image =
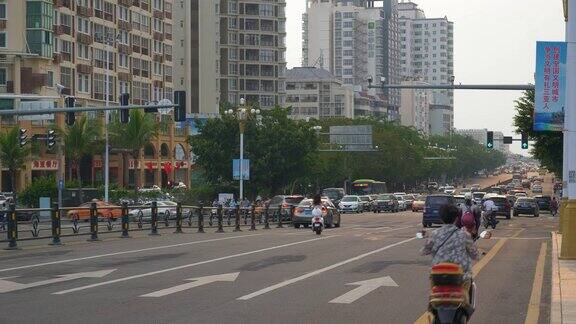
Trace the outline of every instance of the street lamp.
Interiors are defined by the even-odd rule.
[[[255,108],[248,109],[246,106],[246,102],[244,98],[240,98],[240,106],[236,110],[230,109],[224,112],[228,115],[234,116],[238,119],[239,123],[240,137],[240,161],[239,166],[240,170],[239,175],[240,187],[239,191],[240,201],[244,200],[243,199],[243,171],[244,149],[244,134],[246,121],[252,116],[260,115],[260,110]]]

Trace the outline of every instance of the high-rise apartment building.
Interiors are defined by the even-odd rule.
[[[188,114],[192,116],[214,116],[219,113],[220,95],[220,80],[219,76],[220,54],[220,0],[189,0],[174,2],[174,32],[175,36],[174,43],[174,88],[178,90],[185,90],[187,94]]]
[[[454,67],[453,51],[454,31],[453,23],[446,18],[426,18],[425,12],[412,2],[400,2],[398,6],[400,38],[400,60],[401,74],[405,79],[418,80],[434,85],[444,85],[453,83]],[[435,96],[439,101],[433,103],[438,105],[454,107],[454,98],[452,90],[434,90]],[[453,124],[446,128],[442,125],[433,125],[431,120],[431,130],[444,130],[439,133],[433,131],[434,135],[449,132]],[[449,119],[453,121],[453,116]]]
[[[107,101],[117,105],[120,93],[130,93],[132,104],[143,104],[173,97],[173,8],[174,0],[18,0],[14,1],[0,1],[0,13],[4,12],[6,16],[0,18],[0,109],[28,109],[32,107],[51,107],[63,105],[64,96],[75,96],[77,106],[103,106]],[[141,152],[140,164],[151,166],[142,172],[142,185],[165,184],[169,180],[189,181],[189,149],[186,139],[186,130],[171,127],[160,135]],[[48,128],[54,126],[63,127],[63,118],[58,113],[55,119],[52,115],[15,118],[1,118],[0,130],[18,126],[28,129],[29,138],[39,145],[33,145],[33,154],[27,166],[20,174],[19,184],[30,183],[36,177],[56,173],[63,160],[57,154],[46,151],[42,139]],[[102,180],[103,159],[98,153],[91,161],[82,161],[80,168],[84,179],[98,182]],[[123,172],[129,172],[133,184],[135,167],[132,161],[128,170],[124,170],[120,156],[112,153],[110,161],[110,178],[112,184],[122,178]],[[179,167],[168,173],[162,172],[162,165],[168,162]],[[0,174],[2,189],[6,189],[6,177]],[[88,113],[89,118],[99,118],[104,119],[102,115]]]
[[[430,130],[430,105],[432,101],[432,95],[430,90],[422,89],[401,89],[401,98],[400,119],[403,126],[413,127],[424,134],[429,134]],[[401,85],[406,85],[410,86],[417,85],[428,85],[427,83],[419,81],[403,81]]]
[[[237,106],[240,98],[245,98],[248,103],[257,104],[262,108],[270,108],[276,105],[284,105],[286,94],[285,84],[286,64],[286,27],[285,0],[220,0],[220,7],[220,100]]]
[[[368,78],[371,78],[377,82],[396,83],[400,81],[399,75],[398,54],[399,46],[397,24],[397,0],[384,0],[382,6],[376,7],[375,1],[365,0],[308,0],[305,14],[303,16],[303,66],[312,66],[328,69],[332,74],[346,85],[358,92],[367,90]],[[383,116],[393,116],[397,115],[400,99],[399,90],[386,90],[380,89],[368,91],[373,94],[384,94],[387,102],[383,109],[374,110],[370,115]]]
[[[455,131],[457,134],[470,137],[476,141],[480,144],[485,146],[487,142],[487,135],[488,129],[460,129]],[[509,150],[510,145],[503,143],[504,134],[498,130],[493,133],[494,145],[493,149],[500,151],[504,153],[510,153],[510,148]]]

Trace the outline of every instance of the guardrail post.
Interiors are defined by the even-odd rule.
[[[93,201],[90,206],[90,232],[91,234],[90,239],[87,240],[93,242],[99,241],[98,234],[98,223],[97,208],[97,204]]]
[[[204,220],[203,211],[204,209],[203,204],[200,204],[199,210],[198,223],[198,233],[205,233],[204,228]]]
[[[129,238],[129,213],[128,206],[127,202],[122,202],[121,216],[122,226],[122,231],[121,238]]]
[[[60,211],[58,203],[53,203],[53,206],[51,211],[52,229],[52,241],[49,245],[62,245],[60,237],[61,233],[61,211]]]
[[[9,206],[7,218],[7,233],[8,245],[7,250],[14,250],[18,249],[17,243],[18,233],[17,215],[16,211],[16,207],[14,203],[11,203]]]
[[[241,231],[240,226],[240,205],[236,206],[235,215],[235,229],[232,231],[237,232]]]
[[[255,214],[256,208],[255,204],[253,202],[251,209],[251,224],[250,231],[255,231],[256,229],[256,218]]]
[[[283,219],[282,211],[283,213],[283,208],[280,206],[278,210],[279,211],[278,214],[278,223],[277,228],[283,228],[282,217]]]
[[[151,232],[148,234],[152,236],[159,235],[157,227],[158,225],[158,212],[157,203],[156,201],[152,201],[151,206]]]
[[[220,205],[219,205],[217,210],[218,222],[218,228],[216,232],[217,233],[224,233],[223,226],[223,207]]]
[[[174,233],[179,234],[183,233],[182,228],[183,219],[182,210],[182,203],[180,202],[177,203],[176,212],[176,229]]]
[[[270,206],[266,205],[265,210],[265,225],[264,229],[266,230],[270,230],[269,221],[269,207]]]

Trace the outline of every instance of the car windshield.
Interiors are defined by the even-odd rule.
[[[402,196],[396,196],[397,200],[402,201],[404,200],[404,197]]]
[[[392,200],[393,198],[393,196],[391,195],[381,195],[377,198],[380,200]]]
[[[454,190],[454,187],[452,186],[447,186],[446,185],[445,190]]]
[[[286,203],[291,204],[297,204],[301,202],[304,198],[305,197],[286,197],[285,200]]]
[[[341,197],[342,196],[341,191],[335,190],[324,190],[323,193],[323,195],[328,197],[333,200],[335,200]]]
[[[342,202],[356,202],[358,201],[358,197],[354,196],[347,196],[342,199]]]
[[[442,205],[450,203],[450,199],[451,200],[449,196],[428,196],[426,200],[426,204],[433,205]]]
[[[170,201],[164,201],[156,203],[159,205],[166,206],[176,206],[177,204],[177,203]]]
[[[298,207],[308,208],[312,206],[313,204],[313,200],[311,199],[303,199],[298,205]],[[327,199],[322,199],[322,205],[325,206],[330,206],[330,204]]]
[[[485,195],[485,193],[484,193],[476,192],[478,193],[473,193],[473,197],[476,198],[480,198],[480,199],[484,197]]]
[[[536,197],[534,198],[538,201],[544,201],[549,202],[551,201],[551,197],[545,196],[543,197]]]
[[[492,200],[494,203],[499,204],[505,204],[507,203],[507,199],[503,197],[493,197],[488,199]]]
[[[370,198],[367,196],[363,196],[359,198],[363,201],[370,201]]]
[[[531,198],[519,198],[517,201],[517,203],[524,203],[535,202],[535,200]]]

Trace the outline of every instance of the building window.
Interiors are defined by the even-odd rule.
[[[47,86],[49,87],[53,87],[54,85],[54,72],[52,71],[48,71],[47,74]]]
[[[77,86],[78,92],[85,93],[89,93],[90,91],[90,75],[84,74],[78,74],[77,82]]]
[[[274,5],[270,4],[260,4],[260,16],[273,17],[274,17]]]
[[[119,53],[119,66],[123,68],[129,68],[129,60],[128,55]]]
[[[156,62],[155,60],[154,65],[154,74],[156,75],[160,75],[161,77],[162,73],[162,68],[163,64],[159,62]]]
[[[7,19],[6,14],[7,10],[6,7],[6,3],[0,3],[0,18],[1,20],[5,20]]]
[[[232,91],[234,91],[238,90],[237,87],[237,79],[228,79],[228,89]]]
[[[7,37],[6,32],[0,32],[0,48],[6,48],[7,46]]]
[[[77,31],[86,34],[90,34],[90,24],[89,20],[79,17],[77,17]]]
[[[85,45],[86,44],[77,43],[77,56],[80,58],[88,60],[90,59],[89,50],[89,46]]]
[[[7,69],[5,68],[0,68],[0,85],[1,85],[5,86],[7,83]]]
[[[126,7],[120,6],[118,6],[118,19],[124,21],[129,22],[130,20],[130,9]]]
[[[89,5],[89,0],[76,0],[77,5],[80,6],[88,7]]]
[[[60,77],[61,75],[60,82],[65,88],[72,90],[72,69],[64,67],[61,67],[61,70]]]

